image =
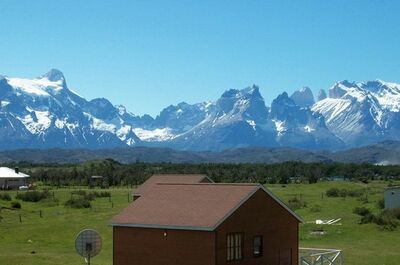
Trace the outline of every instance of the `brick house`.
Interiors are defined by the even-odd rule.
[[[213,183],[203,184],[181,184],[161,183],[155,185],[146,195],[138,199],[113,218],[111,222],[113,227],[113,265],[181,265],[220,265],[225,264],[262,265],[293,265],[298,264],[298,226],[301,219],[267,189],[257,184],[217,184]]]

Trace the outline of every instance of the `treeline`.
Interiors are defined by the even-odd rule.
[[[351,180],[357,179],[361,180],[386,179],[400,179],[400,166],[382,166],[367,164],[318,163],[289,162],[273,164],[186,164],[160,163],[144,163],[122,164],[110,159],[105,160],[87,162],[79,164],[40,164],[18,163],[9,164],[3,166],[14,167],[19,167],[21,171],[30,175],[34,181],[40,181],[47,185],[65,186],[72,185],[100,185],[104,187],[127,185],[139,185],[153,174],[159,173],[194,173],[205,174],[212,178],[215,182],[246,182],[269,183],[287,183],[291,182],[314,183],[322,179],[333,178],[341,178]],[[91,176],[103,176],[103,179],[91,180]]]

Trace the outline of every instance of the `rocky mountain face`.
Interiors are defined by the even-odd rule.
[[[362,83],[343,81],[337,83],[328,90],[328,97],[323,89],[318,94],[316,103],[311,88],[305,87],[295,92],[290,96],[285,92],[273,100],[270,107],[267,107],[258,87],[254,85],[241,90],[234,89],[226,90],[217,101],[192,104],[183,102],[165,107],[155,119],[148,115],[138,116],[128,111],[124,106],[114,105],[104,98],[98,98],[88,101],[68,88],[66,80],[62,72],[54,69],[35,79],[12,78],[0,75],[0,149],[33,148],[88,148],[92,149],[134,146],[145,146],[168,147],[185,150],[209,150],[214,151],[242,147],[280,147],[284,146],[316,150],[320,149],[335,150],[364,145],[386,140],[400,140],[400,85],[379,80]]]
[[[400,85],[379,80],[362,83],[353,83],[346,81],[342,81],[337,83],[329,89],[329,97],[318,102],[312,106],[311,110],[324,116],[326,121],[327,126],[331,132],[339,137],[348,147],[354,147],[374,143],[385,140],[400,140],[400,128],[399,124],[400,116]]]
[[[290,97],[296,104],[297,105],[301,107],[308,107],[312,106],[315,102],[313,94],[310,88],[308,87],[304,87],[299,90],[295,91]]]
[[[0,149],[27,148],[47,148],[56,147],[71,148],[86,147],[90,148],[105,147],[130,146],[140,143],[140,139],[135,134],[132,129],[132,122],[141,118],[113,106],[108,100],[101,98],[88,101],[72,91],[68,89],[65,78],[60,71],[53,69],[46,74],[31,80],[27,79],[3,77],[0,81],[0,122],[1,126],[0,133],[1,137],[0,144]],[[124,117],[128,122],[125,122]]]

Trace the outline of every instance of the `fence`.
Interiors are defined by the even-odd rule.
[[[299,248],[299,265],[344,265],[342,250],[332,249],[326,249],[306,248]]]
[[[17,200],[22,204],[22,209],[13,209],[10,205],[11,201],[0,201],[0,224],[13,223],[26,223],[37,222],[41,220],[45,220],[48,218],[54,218],[71,215],[71,217],[78,213],[110,213],[114,207],[121,208],[125,207],[128,203],[132,202],[132,195],[131,191],[126,191],[122,189],[114,189],[98,190],[94,189],[86,190],[88,192],[97,191],[99,192],[106,191],[110,192],[110,197],[98,197],[90,201],[91,208],[75,209],[63,206],[66,200],[73,198],[79,198],[79,195],[73,194],[71,193],[72,191],[64,189],[62,195],[56,190],[51,190],[49,198],[43,201],[37,202],[25,202],[21,200]],[[22,192],[8,191],[14,199],[17,193],[24,193]]]

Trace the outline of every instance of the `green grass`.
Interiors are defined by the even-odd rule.
[[[377,202],[383,195],[383,190],[387,183],[377,182],[367,184],[344,182],[323,182],[315,184],[291,184],[284,187],[280,185],[266,185],[285,202],[296,196],[306,203],[307,207],[296,210],[304,220],[300,230],[300,246],[305,247],[328,248],[342,249],[344,253],[345,263],[352,265],[388,265],[397,264],[400,257],[398,248],[400,244],[400,228],[394,231],[387,231],[374,224],[358,225],[359,217],[353,213],[353,209],[358,206],[367,207],[378,213]],[[20,201],[22,210],[2,210],[0,214],[3,218],[0,224],[0,264],[24,265],[29,264],[45,265],[64,264],[84,264],[83,259],[76,254],[74,247],[74,240],[77,233],[84,228],[92,228],[98,230],[103,239],[103,248],[100,254],[93,259],[93,264],[112,265],[112,231],[109,222],[110,218],[128,205],[128,194],[132,190],[126,188],[122,189],[109,189],[112,195],[113,209],[108,198],[98,198],[92,202],[92,209],[72,209],[63,207],[63,203],[71,197],[69,189],[54,190],[55,197],[59,202],[59,206],[50,199],[35,203]],[[366,190],[369,202],[365,203],[358,198],[330,198],[321,195],[331,187]],[[329,226],[310,223],[316,219],[332,219],[342,217],[341,226]],[[323,228],[328,233],[323,236],[316,236],[310,235],[311,230]],[[0,200],[0,206],[9,206],[11,202]],[[17,192],[8,192],[14,201]],[[43,219],[38,215],[42,209]],[[22,223],[19,222],[19,213],[22,217]]]
[[[363,206],[369,208],[374,212],[379,212],[377,201],[383,197],[383,191],[387,184],[383,182],[375,182],[368,184],[345,182],[324,182],[315,184],[294,184],[283,187],[280,185],[267,185],[273,192],[286,201],[290,198],[300,194],[303,200],[307,203],[307,207],[296,211],[302,217],[304,222],[301,226],[300,233],[300,246],[304,247],[327,248],[342,249],[346,264],[355,265],[387,265],[398,264],[400,257],[399,247],[400,245],[400,228],[394,231],[387,231],[375,224],[358,224],[361,217],[353,213],[354,208],[358,206]],[[368,202],[363,202],[358,198],[330,198],[322,196],[323,192],[332,187],[351,189],[362,189],[366,191]],[[326,225],[315,225],[315,219],[331,219],[342,218],[340,226]],[[323,228],[328,234],[321,236],[310,235],[311,230]],[[313,212],[312,208],[316,205],[320,206],[321,212]]]

